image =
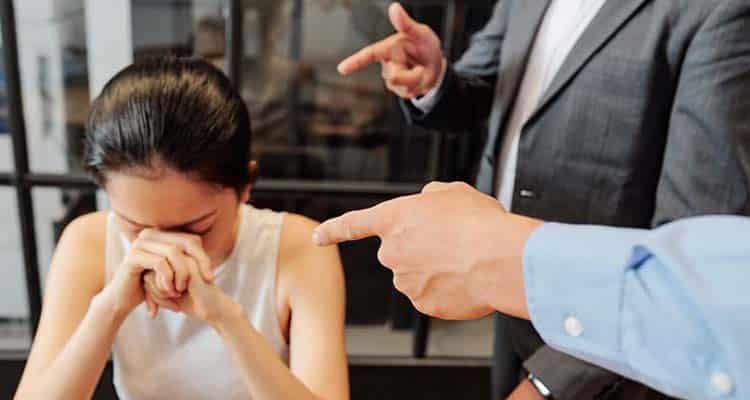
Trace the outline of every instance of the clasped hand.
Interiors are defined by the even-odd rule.
[[[120,308],[127,314],[144,300],[148,306],[150,317],[155,318],[160,308],[165,308],[210,323],[215,323],[234,302],[213,284],[213,274],[211,268],[211,261],[204,251],[200,237],[195,235],[146,229],[139,234],[115,276],[111,285],[119,300]]]

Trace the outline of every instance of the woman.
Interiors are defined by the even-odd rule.
[[[108,195],[112,210],[80,217],[66,228],[55,252],[45,288],[45,300],[39,329],[15,398],[20,399],[78,399],[91,397],[111,350],[113,355],[116,388],[121,399],[169,398],[182,399],[348,399],[348,383],[344,337],[344,293],[342,269],[336,248],[316,248],[310,240],[315,223],[300,216],[255,209],[245,204],[249,199],[256,166],[249,158],[251,139],[248,108],[223,73],[205,62],[193,59],[162,59],[129,66],[112,78],[94,103],[88,122],[86,167]]]

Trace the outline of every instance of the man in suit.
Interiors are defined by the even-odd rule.
[[[439,39],[427,26],[413,21],[397,3],[388,10],[397,33],[341,62],[339,69],[344,75],[379,61],[387,87],[402,98],[408,120],[433,129],[462,129],[488,119],[489,130],[475,185],[482,191],[493,195],[512,212],[552,221],[646,228],[684,217],[709,213],[749,213],[749,186],[739,167],[750,160],[750,3],[746,0],[500,0],[488,25],[473,38],[471,46],[459,61],[452,65],[442,56]],[[511,398],[603,399],[654,399],[661,394],[548,348],[528,322],[499,316],[496,331],[495,395],[499,398],[513,390]]]

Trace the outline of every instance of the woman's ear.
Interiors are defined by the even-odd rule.
[[[242,203],[247,203],[250,199],[252,188],[257,176],[258,169],[256,161],[250,161],[248,164],[248,169],[249,183],[246,185],[241,194],[240,199]]]
[[[248,169],[250,180],[250,185],[254,184],[255,180],[257,179],[258,169],[258,165],[256,161],[255,160],[251,160],[248,164]]]

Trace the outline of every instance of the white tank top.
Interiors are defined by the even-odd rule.
[[[149,319],[146,304],[140,304],[128,317],[119,330],[113,348],[114,385],[121,400],[162,399],[246,399],[250,398],[231,356],[213,329],[205,323],[193,320],[184,315],[162,309],[155,320]],[[226,261],[216,269],[215,283],[236,302],[243,306],[252,325],[264,337],[286,364],[289,359],[289,350],[279,325],[276,303],[276,270],[281,227],[284,214],[243,205],[239,212],[239,227],[234,249]],[[111,212],[107,226],[106,268],[107,283],[128,252],[130,244],[120,232]]]

